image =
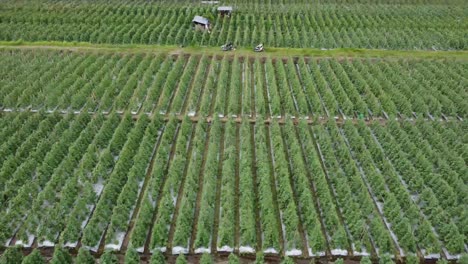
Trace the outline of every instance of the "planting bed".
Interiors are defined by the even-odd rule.
[[[202,4],[198,1],[132,1],[126,0],[100,1],[73,1],[69,0],[51,1],[19,1],[5,0],[0,11],[0,39],[4,40],[88,42],[94,43],[179,45],[190,46],[220,46],[231,40],[236,46],[253,47],[262,41],[268,47],[339,48],[350,48],[448,50],[467,48],[465,3],[459,0],[445,1],[432,0],[420,1],[412,0],[392,1],[388,0],[378,1],[284,1],[280,0],[264,1],[248,1],[244,0],[222,1],[223,5],[233,5],[235,14],[231,17],[218,16],[216,5]],[[191,22],[195,15],[207,16],[212,25],[210,32],[194,31]]]
[[[229,117],[225,123],[216,117],[210,121],[201,118],[195,122],[186,117],[181,120],[174,117],[164,121],[160,115],[131,117],[131,113],[106,115],[13,112],[2,114],[0,121],[2,134],[0,179],[2,206],[2,245],[46,248],[58,245],[73,249],[84,248],[100,254],[107,249],[125,252],[131,249],[146,255],[157,250],[166,254],[216,252],[251,254],[262,251],[267,255],[288,255],[300,258],[382,256],[387,254],[400,258],[416,255],[421,258],[457,258],[466,251],[467,220],[466,215],[466,121],[432,121],[428,120],[373,122],[351,120],[335,122],[332,118],[324,124],[287,118],[280,125],[276,119],[265,125],[260,115],[253,124],[245,119],[239,123]]]
[[[258,115],[274,118],[288,116],[304,118],[365,117],[424,117],[432,119],[468,117],[468,79],[465,74],[468,69],[468,63],[462,60],[370,59],[319,59],[304,57],[269,58],[239,56],[199,55],[135,54],[5,49],[0,52],[0,104],[5,111],[30,109],[34,110],[76,112],[122,112],[128,110],[133,114],[145,113],[174,114],[202,117],[254,117]]]

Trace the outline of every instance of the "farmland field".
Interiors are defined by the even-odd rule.
[[[402,58],[395,60],[355,58],[351,59],[318,59],[299,57],[266,58],[225,55],[177,55],[157,54],[81,53],[57,51],[3,50],[0,54],[0,70],[2,74],[0,95],[1,105],[8,109],[27,109],[51,111],[104,112],[129,110],[133,113],[168,113],[204,117],[217,115],[250,117],[260,115],[267,117],[293,116],[298,117],[371,116],[376,117],[393,116],[442,118],[468,117],[468,65],[467,61],[447,60],[422,60]]]
[[[390,4],[396,1],[382,1],[376,5],[375,1],[349,4],[323,3],[316,1],[306,4],[302,1],[289,5],[287,9],[278,1],[261,4],[248,1],[233,1],[236,8],[236,15],[231,18],[218,16],[213,6],[192,2],[177,1],[173,3],[137,1],[78,1],[64,0],[56,1],[5,1],[0,10],[0,40],[11,40],[41,41],[45,40],[124,44],[124,43],[170,45],[219,46],[230,40],[239,46],[252,46],[261,42],[270,47],[338,48],[414,49],[459,50],[468,48],[466,33],[468,26],[465,1],[434,1],[423,5],[414,0],[402,5]],[[190,23],[195,15],[204,15],[212,19],[213,27],[211,33],[193,31]]]
[[[285,1],[281,0],[257,1],[233,0],[221,3],[235,7],[231,17],[217,15],[216,6],[192,1],[63,0],[17,1],[7,0],[0,3],[0,264],[8,263],[230,263],[369,263],[468,263],[468,30],[466,5],[463,1],[409,0]],[[190,23],[194,15],[204,15],[212,21],[211,32],[195,31]],[[231,40],[239,49],[224,53],[217,47]],[[263,41],[267,51],[255,54],[250,48]]]
[[[142,115],[135,119],[128,113],[124,115],[55,114],[21,112],[2,114],[2,134],[1,157],[2,239],[8,244],[44,247],[58,245],[74,248],[78,242],[96,252],[100,246],[119,250],[130,246],[146,253],[157,248],[169,252],[239,251],[244,252],[263,251],[288,255],[317,256],[324,254],[359,256],[369,254],[373,256],[388,254],[400,256],[441,254],[449,258],[465,251],[467,230],[466,215],[466,122],[444,122],[428,120],[375,122],[330,120],[322,124],[309,124],[304,118],[296,124],[288,117],[280,124],[276,119],[267,124],[259,116],[255,122],[213,119],[210,123],[202,118],[195,123],[187,117],[182,120],[172,117],[165,121],[157,116],[152,118]]]

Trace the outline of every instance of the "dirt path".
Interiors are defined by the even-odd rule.
[[[272,57],[299,56],[329,58],[327,57],[340,58],[352,57],[355,58],[380,58],[397,59],[407,57],[423,59],[449,59],[468,60],[468,51],[464,50],[454,51],[411,50],[392,50],[370,49],[344,49],[342,48],[323,50],[315,48],[276,48],[266,47],[265,52],[258,53],[253,52],[251,48],[246,48],[239,47],[233,52],[239,56]],[[126,44],[100,44],[85,42],[66,42],[52,41],[30,42],[24,41],[20,42],[10,41],[0,41],[0,49],[35,49],[58,50],[66,50],[74,52],[115,52],[128,54],[139,53],[164,53],[176,55],[187,54],[205,54],[222,55],[227,54],[216,47],[186,47],[170,46]]]

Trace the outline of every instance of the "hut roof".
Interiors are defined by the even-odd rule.
[[[195,16],[192,21],[193,22],[205,25],[208,25],[209,23],[208,19],[201,16]]]
[[[221,6],[216,10],[221,11],[231,11],[233,10],[232,6]]]

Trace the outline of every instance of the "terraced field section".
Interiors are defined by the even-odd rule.
[[[207,117],[248,117],[281,118],[288,116],[303,118],[366,117],[385,118],[408,118],[423,117],[431,119],[455,119],[468,117],[468,63],[464,60],[447,59],[443,60],[402,58],[396,59],[367,59],[363,58],[339,59],[300,57],[268,57],[207,54],[203,55],[170,55],[163,53],[121,53],[60,51],[33,49],[22,50],[6,48],[0,51],[0,105],[7,111],[23,110],[103,113],[129,111],[134,115],[143,113],[164,115],[173,114],[200,118]]]
[[[70,0],[52,1],[20,1],[4,0],[0,9],[0,39],[11,41],[57,41],[126,44],[145,44],[199,46],[219,46],[231,40],[237,46],[252,47],[262,41],[267,47],[324,48],[356,48],[421,50],[462,50],[468,48],[466,11],[466,2],[462,0],[442,1],[416,1],[412,0],[392,1],[388,0],[370,1],[223,1],[223,5],[234,5],[235,16],[229,17],[218,16],[216,5],[202,4],[198,1],[136,1],[125,0],[105,1],[74,1]],[[194,31],[191,22],[195,15],[202,15],[211,20],[212,28],[211,32]]]
[[[158,115],[151,117],[143,114],[133,119],[130,113],[105,115],[14,112],[2,114],[0,120],[2,142],[0,146],[1,226],[2,244],[7,246],[20,245],[45,249],[57,245],[72,249],[85,248],[100,254],[107,248],[123,253],[130,249],[146,254],[160,250],[169,254],[215,252],[236,252],[249,255],[260,252],[270,255],[288,255],[304,258],[327,256],[391,256],[409,258],[416,255],[422,258],[457,258],[466,251],[467,225],[467,158],[467,121],[432,121],[428,120],[373,122],[350,120],[338,123],[331,119],[324,124],[286,119],[280,124],[276,119],[267,124],[258,116],[256,122],[214,119],[209,122],[201,117],[196,123],[186,117],[181,120],[174,117],[164,120]]]

